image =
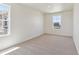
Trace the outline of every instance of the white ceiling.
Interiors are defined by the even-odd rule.
[[[63,11],[72,10],[73,6],[73,4],[71,3],[25,3],[27,4],[23,4],[28,6],[34,8],[41,11],[45,13],[53,13]]]

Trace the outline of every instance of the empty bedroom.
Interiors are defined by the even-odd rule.
[[[79,4],[69,3],[0,3],[0,55],[78,55],[79,53],[79,40],[78,42],[79,35],[78,37],[79,30],[78,32],[79,26],[77,25],[79,25],[78,21],[79,17],[79,11],[78,13],[79,8]]]

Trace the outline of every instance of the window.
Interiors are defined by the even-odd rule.
[[[60,29],[61,27],[61,16],[52,16],[52,22],[55,29]]]
[[[4,35],[8,35],[10,32],[10,6],[9,6],[5,4],[0,4],[0,36]]]

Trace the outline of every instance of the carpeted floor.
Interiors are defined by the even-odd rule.
[[[6,54],[7,55],[77,55],[77,52],[72,38],[68,37],[61,36],[51,35],[45,34],[47,35],[43,35],[34,39],[30,40],[27,41],[21,44],[17,45],[17,47],[21,47],[20,48],[10,53]]]

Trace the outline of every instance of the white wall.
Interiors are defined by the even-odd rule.
[[[43,34],[43,14],[42,13],[38,11],[25,6],[18,4],[10,4],[11,6],[11,35],[4,37],[0,37],[0,50],[1,50],[5,48],[9,47],[13,45],[27,40],[33,37],[39,36],[39,35]]]
[[[73,25],[74,26],[73,29],[73,38],[78,52],[79,54],[79,4],[74,4],[74,8],[73,13],[74,11],[73,16],[74,16]]]
[[[72,14],[73,16],[72,11],[64,11],[66,12],[62,12],[51,14],[45,14],[44,18],[45,16],[45,21],[44,19],[45,23],[44,21],[45,25],[44,24],[45,28],[44,31],[45,29],[45,33],[53,34],[60,35],[68,36],[72,36],[73,29],[72,31],[73,27],[73,18]],[[61,21],[62,25],[61,29],[57,30],[56,28],[55,30],[52,22],[52,16],[61,16]]]

